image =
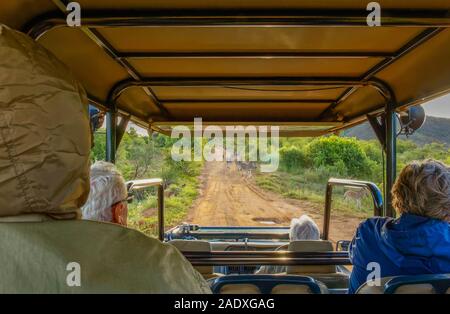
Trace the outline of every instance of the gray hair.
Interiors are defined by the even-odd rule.
[[[82,213],[83,219],[111,222],[113,221],[111,206],[127,197],[127,191],[124,179],[120,173],[113,164],[102,161],[98,161],[91,166],[90,179],[90,193],[87,201],[82,208]]]
[[[392,205],[399,214],[406,213],[433,218],[450,222],[450,168],[439,161],[429,159],[420,162],[416,161],[412,162],[403,168],[392,189]]]
[[[290,227],[290,241],[305,240],[320,240],[320,233],[319,229],[317,225],[310,217],[306,215],[302,215],[299,219],[296,218],[292,219]]]

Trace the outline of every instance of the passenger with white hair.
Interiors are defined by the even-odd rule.
[[[290,241],[311,240],[320,240],[320,233],[319,229],[317,225],[308,215],[303,215],[299,218],[295,218],[291,220],[289,237],[290,235]],[[259,270],[255,274],[270,274],[281,273],[286,272],[287,268],[286,266],[281,266],[272,265],[268,266],[261,266]],[[288,246],[284,245],[276,249],[276,251],[285,250]]]
[[[292,219],[290,227],[290,241],[305,240],[320,240],[320,232],[318,227],[316,223],[307,215],[303,215],[298,219],[296,218]]]
[[[102,161],[98,161],[90,167],[90,187],[91,187],[88,199],[84,206],[82,208],[82,215],[83,219],[115,223],[126,226],[127,222],[128,209],[127,204],[127,196],[128,196],[125,182],[121,174],[112,163]]]

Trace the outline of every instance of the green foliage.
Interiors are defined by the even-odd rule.
[[[420,148],[417,147],[406,150],[403,157],[404,160],[419,160],[432,158],[433,159],[444,160],[447,158],[450,151],[447,148],[445,144],[433,142],[425,145]]]
[[[121,169],[124,176],[127,180],[132,180],[152,174],[152,170],[156,170],[156,167],[159,163],[158,156],[160,152],[155,145],[154,141],[147,136],[138,136],[138,135],[135,129],[131,128],[130,131],[124,134],[122,141],[120,145],[117,160],[117,166]]]
[[[305,152],[302,148],[295,146],[290,146],[286,147],[282,147],[279,152],[280,154],[280,161],[281,167],[290,172],[296,172],[297,170],[308,166],[309,162]]]
[[[94,162],[100,160],[105,160],[106,156],[106,130],[104,129],[100,129],[95,133],[94,138],[94,146],[91,151],[91,162]]]
[[[174,140],[166,136],[155,134],[151,137],[139,135],[132,127],[123,137],[117,153],[117,160],[116,165],[123,175],[126,181],[130,180],[157,177],[163,177],[166,189],[165,206],[165,224],[167,228],[177,225],[185,219],[187,211],[198,195],[198,177],[202,168],[202,163],[196,162],[191,163],[182,161],[178,162],[172,160],[170,153]],[[129,227],[137,229],[149,235],[157,235],[157,197],[155,188],[149,188],[139,192],[132,204],[129,204],[128,217]],[[105,149],[106,143],[104,130],[99,130],[94,137],[94,146],[91,156],[92,161],[105,160]]]
[[[343,138],[335,136],[317,138],[280,138],[280,166],[279,171],[272,173],[259,173],[255,179],[257,185],[266,190],[274,192],[289,198],[311,201],[323,206],[326,184],[330,177],[355,178],[375,182],[382,190],[383,182],[383,155],[381,146],[377,140],[358,140],[354,138]],[[397,173],[410,161],[431,158],[440,160],[448,164],[450,163],[450,151],[446,145],[434,142],[419,146],[410,140],[397,140]],[[363,199],[362,208],[357,208],[355,203],[345,201],[343,197],[344,189],[335,187],[333,199],[334,209],[353,216],[358,216],[362,218],[369,217],[372,213],[373,204],[369,196]]]
[[[334,136],[324,137],[314,139],[307,147],[307,153],[315,168],[325,168],[341,176],[349,176],[355,178],[370,175],[370,167],[369,160],[366,154],[359,144],[357,140],[353,138],[345,138]]]
[[[403,154],[409,151],[415,150],[419,147],[414,142],[410,141],[402,140],[398,140],[397,143],[397,153],[399,154]]]

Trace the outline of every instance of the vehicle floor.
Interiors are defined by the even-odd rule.
[[[242,172],[238,171],[235,165],[228,167],[225,162],[206,162],[200,178],[200,195],[188,212],[187,222],[198,224],[202,226],[289,226],[291,219],[307,213],[314,220],[322,230],[324,209],[321,205],[308,201],[285,198],[275,193],[262,190],[253,183],[251,177],[247,179]],[[344,214],[333,214],[330,231],[330,238],[334,241],[343,239],[347,240],[351,239],[361,219]]]

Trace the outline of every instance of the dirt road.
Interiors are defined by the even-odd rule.
[[[228,170],[225,162],[206,162],[200,179],[201,183],[200,195],[188,213],[188,222],[206,226],[289,226],[291,219],[307,213],[322,229],[323,219],[323,208],[311,202],[283,198],[277,194],[261,190],[248,179],[244,178],[233,164]],[[356,227],[361,221],[357,218],[339,215],[333,215],[331,225],[330,236],[333,240],[344,239],[351,239]]]

